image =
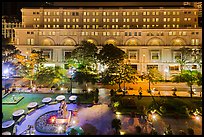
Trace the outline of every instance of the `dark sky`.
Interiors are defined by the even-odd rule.
[[[85,6],[83,7],[92,6],[120,6],[118,7],[127,6],[182,6],[183,4],[183,2],[49,2],[53,4],[53,6],[69,6],[80,7]],[[41,6],[47,2],[2,2],[2,15],[16,16],[21,17],[21,14],[20,9],[24,7],[30,7],[37,6],[37,7]]]
[[[166,5],[170,6],[181,5],[184,3],[182,2],[54,2],[54,5],[59,6],[159,6],[157,5],[162,6],[168,6]]]

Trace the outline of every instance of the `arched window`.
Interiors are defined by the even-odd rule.
[[[141,45],[141,43],[138,39],[132,38],[128,40],[125,42],[125,45],[131,46],[136,45]]]
[[[179,38],[176,38],[171,41],[171,45],[176,46],[186,45],[186,43],[183,39]]]
[[[63,40],[62,45],[71,46],[76,45],[76,43],[73,39],[69,38],[67,38]]]
[[[161,39],[157,38],[154,38],[150,39],[147,43],[147,45],[156,46],[160,45],[164,45],[164,43]]]
[[[104,44],[106,45],[107,44],[111,44],[116,46],[117,44],[117,42],[113,39],[110,39],[106,40]]]
[[[49,46],[54,45],[54,41],[52,39],[48,38],[47,38],[42,41],[42,45],[47,46]]]
[[[91,39],[87,39],[87,42],[94,43],[92,44],[97,45],[97,42],[95,40]]]

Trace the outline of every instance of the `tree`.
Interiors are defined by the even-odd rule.
[[[77,47],[72,51],[71,56],[67,61],[69,67],[73,67],[76,68],[76,72],[73,78],[75,81],[80,83],[81,84],[85,82],[92,82],[92,83],[96,82],[98,77],[97,66],[97,54],[98,48],[92,43],[86,41],[82,41],[81,44],[75,46]]]
[[[117,64],[123,61],[125,57],[126,56],[124,51],[117,47],[111,44],[106,44],[108,45],[103,45],[102,48],[99,53],[98,58],[99,62],[102,64],[107,66],[107,67],[111,66],[115,64]]]
[[[152,83],[153,84],[158,81],[163,79],[162,74],[157,70],[159,69],[153,68],[152,68],[147,71],[149,72],[145,74],[144,73],[143,78],[148,80],[149,81],[148,84],[149,82],[149,87],[147,91],[148,91],[148,94],[149,92],[153,100],[153,102],[156,106],[157,109],[159,109],[159,105],[155,100],[152,94],[150,84]]]
[[[26,57],[22,55],[17,55],[16,58],[18,62],[17,64],[20,75],[30,80],[30,87],[32,87],[32,82],[34,79],[34,77],[35,71],[36,73],[43,64],[43,62],[46,62],[46,60],[42,54],[42,51],[37,51],[33,50],[30,55],[28,58],[28,56]]]
[[[158,81],[163,79],[162,74],[157,70],[159,69],[154,68],[150,68],[152,69],[149,69],[147,73],[143,75],[143,79],[144,78],[149,81],[149,86],[148,91],[151,92],[151,89],[150,84],[152,83],[153,84]]]
[[[193,85],[195,84],[202,85],[202,74],[200,72],[192,70],[183,70],[182,73],[178,74],[179,75],[174,75],[172,79],[173,82],[178,82],[176,83],[182,82],[186,82],[187,84],[190,88],[190,95],[192,99],[193,89]]]
[[[184,67],[186,64],[188,60],[191,55],[192,51],[190,48],[183,47],[179,49],[181,53],[181,57],[179,57],[175,60],[180,64],[181,73],[183,71]]]
[[[119,119],[115,119],[117,118],[113,119],[111,124],[112,126],[112,128],[114,128],[117,135],[121,134],[119,132],[119,131],[121,128],[121,120]]]
[[[10,62],[14,62],[12,61],[14,60],[16,55],[19,54],[20,54],[20,52],[15,46],[10,44],[10,38],[2,38],[2,63]]]
[[[192,51],[192,55],[194,58],[193,62],[196,63],[201,67],[202,67],[202,47],[198,48]]]
[[[38,70],[34,75],[34,79],[36,84],[52,87],[53,85],[57,85],[57,86],[61,85],[65,83],[69,80],[66,73],[68,72],[66,70],[61,68],[60,66],[50,67],[43,67],[43,66],[38,69]]]
[[[121,90],[121,84],[124,83],[136,83],[137,78],[138,79],[136,75],[136,70],[131,67],[131,65],[127,64],[126,64],[123,62],[116,64],[109,66],[109,67],[105,72],[103,75],[104,75],[102,82],[105,84],[112,84],[110,85],[118,84],[119,90]]]

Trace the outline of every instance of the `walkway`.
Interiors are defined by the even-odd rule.
[[[25,119],[26,118],[21,124],[22,125],[18,125],[17,128],[17,135],[19,135],[24,131],[27,129],[28,125],[35,125],[35,122],[38,118],[39,117],[43,114],[46,114],[44,113],[52,111],[54,110],[58,110],[59,108],[60,103],[53,105],[47,105],[39,109],[36,109],[35,112],[34,112],[30,115],[26,115]],[[77,107],[76,104],[68,104],[68,108],[69,110],[73,110]],[[36,135],[50,135],[48,134],[41,133],[37,131],[36,131]]]

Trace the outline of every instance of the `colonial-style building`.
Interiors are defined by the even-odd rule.
[[[139,73],[147,72],[148,68],[154,67],[158,68],[168,79],[173,74],[178,73],[180,70],[179,64],[176,62],[176,58],[182,56],[179,50],[184,46],[193,49],[197,49],[201,47],[202,43],[202,28],[198,28],[198,9],[190,7],[151,7],[113,7],[93,8],[87,7],[81,8],[43,7],[38,8],[25,8],[21,9],[22,13],[22,27],[15,29],[16,33],[15,46],[21,50],[24,55],[28,56],[33,49],[42,50],[44,55],[46,56],[49,61],[44,65],[59,65],[64,67],[66,58],[74,48],[74,45],[78,44],[83,40],[95,43],[100,49],[102,44],[112,44],[117,46],[127,53],[129,62],[136,68]],[[197,69],[201,71],[200,65],[191,62],[188,64],[191,69]]]
[[[15,33],[14,28],[22,27],[21,26],[21,22],[17,19],[15,17],[3,16],[2,17],[2,37],[5,38],[9,38],[11,39],[11,43],[14,43],[15,39]]]

